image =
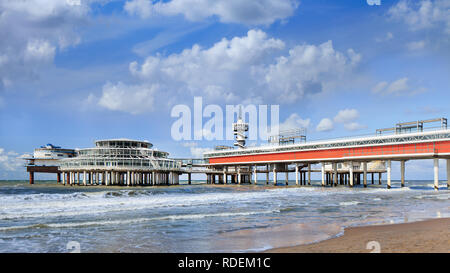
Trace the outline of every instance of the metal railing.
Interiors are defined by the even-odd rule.
[[[391,144],[400,145],[409,143],[410,144],[417,142],[429,141],[429,142],[437,140],[450,139],[450,130],[439,129],[441,130],[435,130],[428,132],[424,132],[409,134],[398,134],[379,136],[372,135],[364,138],[360,137],[354,137],[346,139],[345,138],[328,140],[326,141],[311,141],[303,144],[280,146],[281,145],[265,146],[261,146],[253,148],[243,149],[238,149],[230,151],[226,151],[218,152],[220,151],[209,152],[204,154],[205,158],[239,155],[246,155],[273,152],[285,152],[307,150],[328,149],[361,147],[370,145],[374,146],[381,145],[387,145]]]

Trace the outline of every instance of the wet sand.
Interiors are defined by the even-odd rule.
[[[369,242],[374,241],[379,243],[381,253],[450,253],[450,218],[442,218],[417,222],[386,225],[378,225],[346,228],[343,235],[339,237],[312,244],[278,248],[271,249],[265,252],[274,253],[368,253],[374,250],[374,248],[367,249]]]

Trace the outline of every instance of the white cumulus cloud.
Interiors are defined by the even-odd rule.
[[[359,118],[359,112],[355,109],[343,109],[345,110],[340,110],[336,116],[334,117],[334,121],[340,123],[349,123]]]
[[[356,54],[352,49],[349,49],[346,54],[336,51],[333,47],[332,40],[317,46],[304,44],[296,46],[290,50],[288,56],[282,56],[278,58],[275,64],[271,64],[264,72],[265,83],[268,87],[272,94],[277,94],[278,101],[283,102],[294,102],[303,97],[307,92],[314,93],[320,92],[335,84],[338,79],[342,78],[351,71],[356,64],[358,64],[361,58],[360,54]]]
[[[298,6],[299,2],[295,0],[217,0],[213,1],[205,0],[180,0],[162,1],[140,0],[132,0],[126,2],[123,9],[131,15],[135,14],[143,18],[147,18],[158,15],[169,16],[182,15],[187,19],[191,21],[198,21],[215,16],[222,22],[229,23],[256,24],[271,24],[277,20],[284,19],[292,15],[295,10]]]
[[[427,91],[426,90],[426,89],[422,87],[411,87],[409,83],[409,78],[405,77],[404,77],[390,83],[385,81],[380,82],[372,88],[372,93],[386,96],[387,95],[413,95]]]
[[[0,148],[0,172],[3,171],[15,171],[19,170],[19,168],[23,167],[23,165],[25,161],[19,157],[19,154],[13,151],[8,151],[7,153],[4,148]]]
[[[127,85],[120,82],[116,84],[107,83],[103,87],[103,91],[98,103],[99,105],[111,110],[115,110],[127,112],[134,114],[140,114],[140,113],[153,111],[155,99],[154,96],[159,88],[159,85]]]
[[[365,125],[361,124],[357,122],[352,122],[344,124],[345,129],[349,130],[350,131],[355,131],[363,129],[365,129],[368,127]]]
[[[135,61],[130,63],[129,68],[131,75],[141,84],[148,85],[159,84],[167,102],[175,100],[183,101],[194,96],[202,96],[207,103],[215,102],[220,103],[241,103],[245,102],[256,103],[296,103],[307,95],[329,90],[338,85],[342,85],[351,80],[351,75],[362,57],[349,48],[346,53],[335,50],[331,41],[318,45],[311,45],[305,44],[294,46],[286,51],[284,41],[270,37],[263,31],[256,29],[251,29],[246,35],[229,39],[224,38],[207,49],[197,44],[180,52],[165,56],[158,54],[149,56],[141,62]]]
[[[334,129],[334,125],[332,120],[328,118],[323,118],[319,123],[316,128],[317,131],[320,132],[325,132],[330,131]]]
[[[38,40],[34,40],[28,42],[25,53],[25,59],[28,60],[48,61],[52,61],[54,57],[55,53],[55,47],[51,45],[48,41]]]
[[[293,113],[282,123],[279,126],[281,131],[286,130],[297,128],[308,128],[311,124],[311,120],[309,119],[302,119],[297,113]]]
[[[434,28],[442,28],[445,34],[450,34],[450,1],[446,0],[438,0],[432,1],[428,0],[414,1],[409,1],[403,0],[398,3],[389,9],[388,13],[391,18],[402,21],[409,26],[411,30],[415,31],[420,30]]]
[[[407,44],[407,48],[412,51],[419,50],[423,49],[425,47],[426,43],[424,40],[419,40],[421,41],[417,41],[411,42]]]
[[[186,142],[182,144],[184,145],[182,146],[187,147],[190,149],[191,155],[195,158],[203,158],[203,155],[204,153],[213,151],[213,149],[211,148],[198,147],[198,143],[194,142]]]
[[[53,62],[54,56],[58,50],[63,50],[67,47],[77,45],[80,41],[80,37],[77,33],[77,27],[87,20],[90,10],[90,3],[101,0],[88,0],[84,1],[76,0],[0,0],[0,89],[9,87],[19,80],[28,80],[38,78],[35,76],[40,75],[41,65],[46,65]]]

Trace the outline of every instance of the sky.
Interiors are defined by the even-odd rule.
[[[394,126],[398,122],[449,116],[450,87],[450,0],[393,1],[381,0],[379,5],[369,5],[367,0],[326,1],[322,0],[130,0],[126,1],[102,0],[0,0],[0,179],[22,179],[27,176],[21,156],[32,153],[34,148],[49,143],[69,148],[92,148],[96,139],[125,138],[148,140],[161,150],[168,151],[171,157],[198,157],[218,144],[232,145],[233,141],[217,140],[174,140],[171,134],[172,125],[177,119],[170,115],[175,105],[183,104],[193,108],[194,97],[202,97],[204,105],[217,105],[225,109],[225,105],[279,105],[280,128],[306,127],[308,140],[375,133],[376,129]],[[408,176],[417,179],[432,178],[432,161],[412,161],[407,163]],[[248,144],[257,146],[265,141],[259,140]],[[400,175],[394,170],[394,179]]]

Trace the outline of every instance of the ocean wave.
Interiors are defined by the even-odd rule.
[[[363,202],[355,201],[350,201],[346,202],[340,202],[339,205],[342,206],[349,206],[361,204]]]
[[[264,214],[279,213],[279,210],[267,210],[265,211],[235,212],[212,213],[198,214],[172,215],[163,216],[159,217],[147,218],[139,218],[119,220],[91,221],[79,222],[57,223],[43,223],[28,225],[14,226],[4,227],[0,227],[0,231],[5,231],[22,229],[45,228],[69,228],[78,227],[95,226],[112,225],[110,226],[119,225],[134,224],[153,221],[164,220],[170,220],[174,221],[179,220],[190,220],[206,218],[211,217],[229,217],[248,216],[253,215]]]
[[[56,217],[71,217],[81,215],[112,213],[127,211],[173,207],[192,207],[207,206],[217,204],[270,204],[270,206],[282,206],[284,201],[293,198],[304,201],[305,206],[314,204],[323,197],[333,196],[338,197],[344,195],[359,196],[367,194],[376,194],[378,199],[382,196],[390,196],[412,191],[408,188],[382,189],[367,189],[359,188],[355,190],[342,187],[325,189],[321,187],[301,188],[279,188],[259,190],[235,191],[230,187],[227,191],[213,192],[208,188],[199,192],[191,191],[187,194],[183,191],[174,191],[169,194],[165,191],[155,190],[139,190],[131,189],[114,191],[108,190],[93,192],[85,192],[49,194],[50,193],[22,195],[16,198],[0,199],[2,203],[0,210],[0,220],[7,220],[21,218]],[[450,195],[438,194],[437,200],[448,200]],[[343,202],[342,206],[349,205]]]

